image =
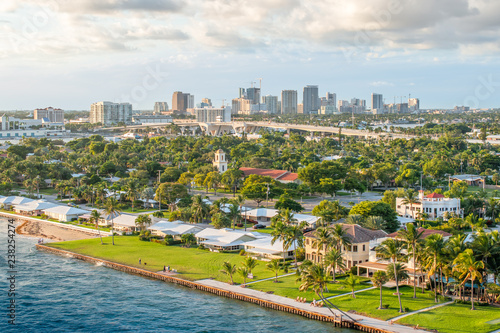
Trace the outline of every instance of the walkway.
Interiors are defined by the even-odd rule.
[[[276,278],[274,277],[269,277],[271,278],[262,279],[246,283],[246,285],[248,285],[264,281],[272,280]],[[278,278],[279,280],[279,278],[288,276],[296,274],[295,272],[286,274],[282,275],[279,275]]]
[[[387,321],[396,321],[402,318],[412,315],[422,312],[428,311],[433,309],[448,305],[454,303],[454,301],[450,301],[448,302],[447,302],[439,304],[429,307],[425,308],[415,311],[406,313],[402,315],[390,319]]]
[[[332,314],[328,308],[324,307],[323,308],[313,307],[309,304],[305,303],[301,303],[286,297],[270,294],[249,288],[243,288],[240,286],[232,285],[214,280],[206,279],[196,281],[197,283],[251,297],[257,298],[287,306],[293,307],[307,311],[316,313],[328,316],[332,316]],[[386,321],[354,314],[348,314],[350,316],[364,325],[385,330],[388,332],[403,333],[427,332],[427,331],[397,324],[392,325]],[[331,309],[338,316],[342,315],[339,311]]]
[[[331,299],[345,296],[352,295],[352,292],[347,292],[349,293],[346,293],[338,295],[328,297],[325,299]],[[355,291],[354,294],[365,291],[377,288],[375,287],[372,287],[368,288]]]

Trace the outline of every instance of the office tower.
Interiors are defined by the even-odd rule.
[[[252,104],[259,104],[260,102],[260,88],[253,87],[246,89],[246,93],[247,97],[246,98],[252,101]]]
[[[332,106],[336,107],[336,93],[333,93],[327,92],[326,97],[326,105],[334,105]]]
[[[188,109],[194,108],[194,95],[190,95],[189,93],[183,93],[179,91],[177,91],[173,93],[172,104],[172,111],[175,112],[184,112]]]
[[[199,122],[211,123],[214,122],[231,122],[231,108],[229,107],[216,108],[210,107],[206,107],[204,108],[195,108],[194,113],[196,117],[196,121]]]
[[[127,124],[131,123],[132,117],[132,105],[129,103],[115,103],[103,101],[102,102],[98,102],[91,105],[90,114],[90,118],[89,116],[90,123],[100,123],[104,125],[113,124],[123,122]]]
[[[297,91],[295,90],[282,90],[281,95],[281,113],[284,114],[297,114]]]
[[[319,107],[318,103],[319,99],[318,92],[318,86],[316,85],[307,85],[307,86],[303,88],[303,113],[306,114],[317,114]]]
[[[245,88],[239,88],[239,97],[237,98],[246,98],[246,92]]]
[[[61,109],[55,109],[51,107],[47,107],[49,108],[41,109],[35,109],[34,112],[34,119],[39,120],[46,118],[51,122],[59,123],[63,123],[64,121],[64,111]]]
[[[188,94],[186,94],[187,101],[187,105],[186,109],[190,109],[194,108],[195,104],[194,106],[194,95]]]
[[[154,113],[156,114],[165,113],[163,112],[168,112],[168,103],[166,102],[155,102],[154,109]]]
[[[408,103],[408,104],[410,111],[414,111],[419,110],[419,99],[417,98],[409,98]]]
[[[371,108],[372,110],[376,110],[383,109],[383,96],[382,94],[372,93],[371,98]]]
[[[267,108],[268,113],[271,114],[277,114],[278,112],[278,96],[267,95],[262,97],[263,104],[265,104]]]

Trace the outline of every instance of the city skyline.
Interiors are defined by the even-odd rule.
[[[3,16],[0,25],[0,56],[3,66],[4,87],[3,110],[28,109],[51,105],[65,109],[88,110],[89,105],[98,101],[131,102],[134,109],[152,109],[156,101],[170,101],[173,91],[186,91],[195,96],[197,104],[203,97],[211,98],[215,106],[238,96],[237,88],[262,84],[261,96],[269,95],[280,96],[281,90],[296,90],[300,93],[306,85],[319,85],[319,96],[335,91],[339,99],[361,98],[368,100],[373,92],[383,94],[388,104],[396,96],[418,96],[422,102],[420,108],[453,108],[456,104],[482,108],[491,108],[500,106],[499,86],[498,31],[500,25],[495,18],[500,9],[500,4],[491,2],[453,1],[352,1],[347,4],[337,1],[254,1],[251,6],[242,2],[206,1],[103,1],[80,0],[71,5],[62,0],[24,1],[4,1],[0,7]]]

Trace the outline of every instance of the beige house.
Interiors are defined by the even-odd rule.
[[[342,255],[347,269],[364,262],[368,262],[369,258],[370,242],[379,238],[383,238],[387,237],[387,233],[381,230],[375,230],[375,231],[364,228],[356,224],[341,224],[351,241],[351,245],[346,247],[342,246]],[[311,231],[303,235],[305,236],[304,246],[305,246],[306,259],[310,260],[316,263],[321,262],[326,252],[325,246],[319,250],[313,246],[314,242],[316,239],[315,235],[316,231]]]

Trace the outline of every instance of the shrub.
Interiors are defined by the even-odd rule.
[[[199,244],[198,249],[203,250],[205,250],[206,249],[204,245],[203,244]]]
[[[241,249],[239,253],[240,256],[245,256],[246,254],[245,250],[243,249]]]

